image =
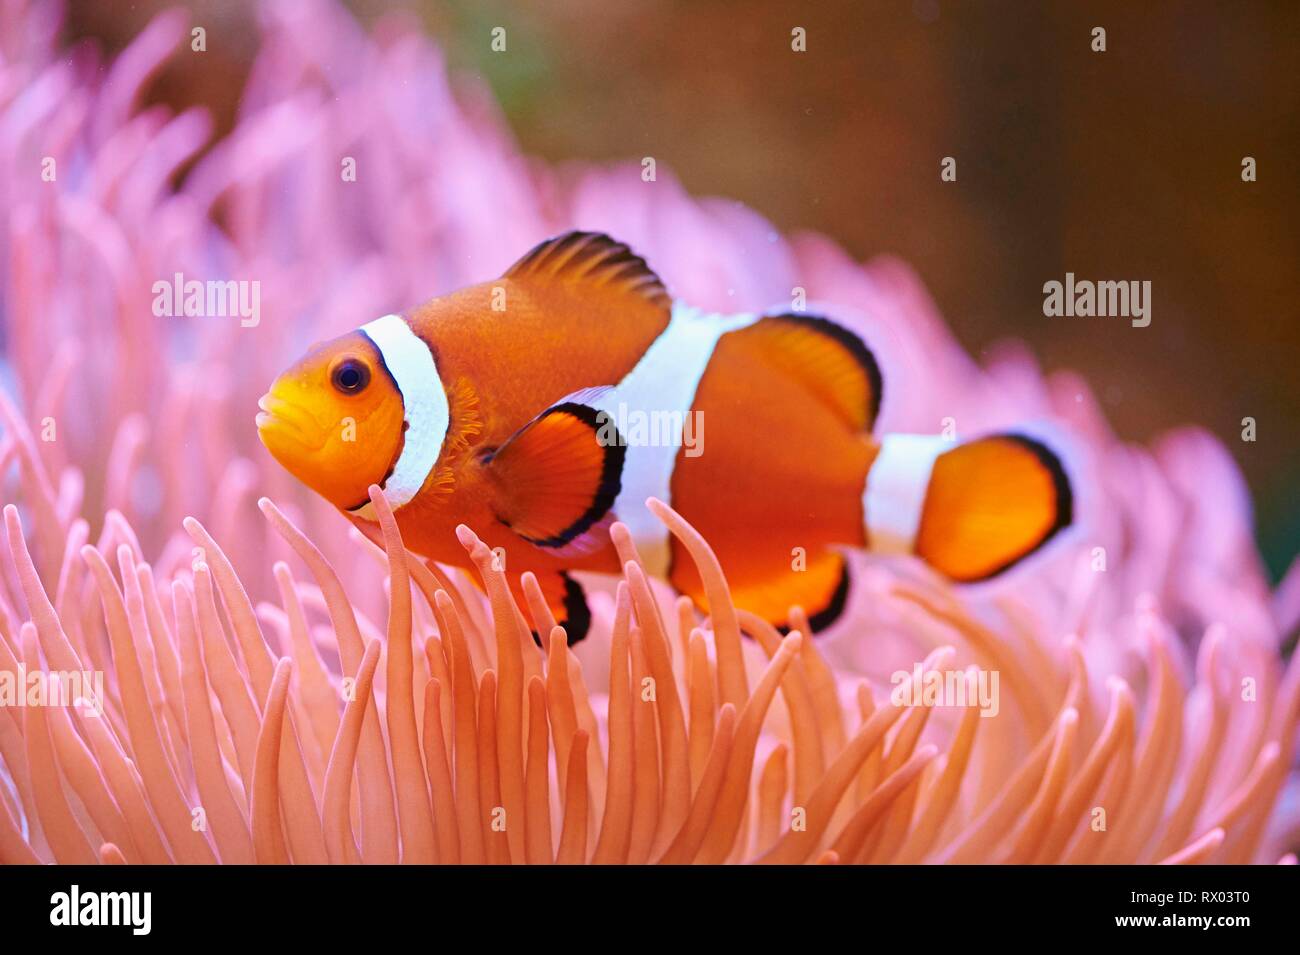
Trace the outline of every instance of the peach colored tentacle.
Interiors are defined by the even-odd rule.
[[[553,860],[548,764],[549,760],[549,746],[546,703],[546,691],[542,678],[533,676],[528,685],[530,727],[528,735],[528,749],[525,779],[527,813],[526,822],[526,862],[530,864],[550,864]]]
[[[99,856],[101,864],[108,865],[126,865],[127,861],[119,847],[109,841],[101,845],[99,851]]]
[[[358,752],[358,785],[362,807],[362,853],[367,862],[390,865],[398,859],[398,834],[392,783],[380,724],[381,716],[374,707],[366,710]],[[307,565],[321,591],[335,633],[341,673],[355,673],[359,668],[365,649],[354,610],[334,569],[315,545],[283,515],[270,499],[265,497],[258,500],[259,508],[272,526]]]
[[[930,795],[916,825],[894,861],[903,864],[913,864],[921,861],[930,849],[951,813],[967,768],[981,718],[980,709],[969,706],[964,712],[943,766],[942,773]],[[975,668],[971,666],[966,672],[971,675]]]
[[[576,712],[570,683],[569,652],[563,629],[557,626],[552,628],[547,644],[548,648],[548,662],[546,675],[547,709],[555,746],[557,766],[566,766],[568,759],[568,745],[578,728]],[[561,797],[565,794],[566,774],[560,773],[559,778]]]
[[[1169,855],[1160,861],[1159,865],[1191,865],[1204,863],[1209,860],[1222,845],[1224,841],[1225,833],[1222,828],[1215,828],[1177,852]]]
[[[309,634],[306,618],[292,574],[287,564],[278,561],[272,569],[286,618],[299,695],[307,715],[310,732],[322,752],[328,753],[335,737],[340,716],[339,695]]]
[[[231,650],[218,615],[210,572],[206,563],[198,562],[193,567],[194,593],[202,661],[207,670],[208,678],[220,704],[221,715],[230,732],[245,792],[251,795],[253,766],[255,762],[256,740],[260,724],[257,707]]]
[[[651,511],[686,548],[697,568],[709,601],[718,657],[718,694],[721,702],[729,702],[739,709],[743,708],[749,693],[743,658],[739,625],[724,573],[712,551],[701,535],[665,502],[652,498],[645,503]]]
[[[392,511],[381,489],[373,484],[369,492],[379,520],[389,564],[390,598],[386,647],[386,698],[384,704],[396,791],[403,863],[428,864],[436,858],[435,837],[426,775],[420,751],[414,705],[410,585],[406,566],[406,552]]]
[[[690,635],[688,654],[689,672],[689,707],[690,717],[688,739],[692,793],[697,791],[711,750],[716,721],[715,682],[712,674],[704,634],[695,628]]]
[[[450,596],[441,589],[435,595],[440,628],[447,637],[452,657],[452,685],[454,717],[454,758],[455,800],[460,838],[460,859],[467,864],[481,864],[485,859],[480,823],[481,807],[479,788],[477,709],[477,685],[463,632],[461,619]]]
[[[290,859],[281,825],[281,809],[279,783],[279,764],[285,707],[292,664],[287,657],[276,663],[263,712],[263,722],[258,738],[253,783],[252,808],[252,833],[256,860],[260,864],[288,865]]]
[[[800,649],[803,638],[799,633],[793,632],[786,637],[749,697],[737,722],[730,758],[717,804],[717,811],[698,856],[700,862],[720,864],[731,851],[740,829],[743,813],[747,800],[755,748],[762,725],[777,689]]]
[[[1111,684],[1112,702],[1106,723],[1079,771],[1062,797],[1051,827],[1036,854],[1035,859],[1040,862],[1054,862],[1065,848],[1070,832],[1077,826],[1089,800],[1095,794],[1105,772],[1122,741],[1133,734],[1135,716],[1132,695],[1127,686],[1118,680]]]
[[[800,660],[796,660],[787,672],[781,687],[794,735],[794,798],[797,803],[803,803],[825,770],[825,756],[818,726],[816,712]],[[743,629],[755,637],[770,660],[778,650],[782,639],[774,626],[751,613],[739,609],[738,618]]]
[[[113,649],[113,660],[123,692],[122,697],[132,750],[151,803],[178,861],[189,863],[215,863],[215,856],[204,835],[193,830],[190,825],[190,813],[163,747],[157,726],[147,704],[148,696],[130,632],[122,596],[102,556],[94,548],[86,547],[82,552],[98,588]]]
[[[647,639],[644,632],[635,627],[630,630],[631,672],[631,705],[633,729],[633,808],[627,854],[628,864],[641,865],[649,861],[661,820],[660,746],[654,709],[658,706],[657,687],[649,672],[645,646]],[[654,699],[650,699],[652,688]]]
[[[1030,861],[1051,821],[1052,814],[1060,798],[1069,774],[1071,751],[1079,722],[1078,711],[1071,707],[1063,711],[1058,721],[1056,736],[1043,779],[1018,828],[1010,837],[1012,842],[1009,852],[1003,857],[1011,865]]]
[[[458,538],[478,570],[489,596],[496,633],[498,677],[496,726],[498,737],[496,746],[501,762],[499,773],[503,807],[508,817],[522,821],[524,813],[523,746],[523,713],[525,680],[542,672],[531,636],[506,582],[503,568],[498,567],[491,550],[462,524],[457,529]],[[524,858],[524,836],[522,824],[507,829],[511,857]]]
[[[596,846],[592,859],[593,864],[616,864],[626,862],[633,806],[634,771],[634,739],[629,684],[630,599],[626,582],[620,582],[617,593],[616,612],[611,639],[610,685],[608,727],[609,739],[608,747],[609,787]]]
[[[356,844],[349,814],[354,773],[365,713],[372,706],[372,685],[380,654],[379,643],[371,642],[365,649],[340,721],[330,753],[325,776],[323,826],[330,862],[336,864],[350,864],[361,860],[362,855]]]
[[[431,678],[425,694],[423,742],[426,766],[429,774],[439,863],[444,864],[459,864],[459,836],[456,830],[456,810],[451,777],[441,719],[441,682]]]
[[[694,797],[691,810],[681,828],[659,860],[659,864],[687,864],[696,858],[710,827],[712,816],[723,785],[725,773],[732,753],[732,742],[736,724],[736,711],[732,704],[726,703],[720,709],[707,763]]]
[[[502,806],[496,724],[498,685],[495,670],[486,670],[480,679],[478,694],[478,753],[479,791],[482,802],[482,814],[479,822],[488,863],[495,865],[511,864],[509,840],[507,834],[511,818],[507,808]],[[503,822],[507,825],[504,832],[498,826]],[[516,826],[522,820],[515,819]]]
[[[816,638],[805,641],[801,659],[817,713],[818,726],[823,738],[824,754],[824,763],[828,765],[846,746],[848,739],[843,713],[838,700],[838,689],[834,673],[817,647]],[[812,633],[810,623],[804,610],[798,606],[790,608],[789,615],[791,629],[806,634]]]
[[[654,708],[658,723],[659,748],[662,752],[663,800],[653,847],[649,851],[661,851],[671,834],[677,831],[690,808],[691,785],[686,724],[673,668],[670,644],[647,580],[639,565],[633,560],[623,565],[634,608],[641,626],[649,675],[654,685]]]
[[[128,826],[117,805],[91,752],[73,726],[66,707],[57,705],[48,707],[47,727],[54,746],[54,754],[66,781],[78,798],[101,836],[122,846],[135,858],[139,858]]]
[[[36,811],[39,816],[56,863],[63,864],[96,864],[98,859],[88,836],[75,816],[64,790],[50,737],[45,705],[23,706],[23,733]],[[24,663],[29,672],[38,672],[41,666],[35,626],[29,622],[22,625],[20,639]]]
[[[589,737],[585,731],[579,730],[574,735],[568,748],[569,756],[565,773],[566,778],[563,821],[560,840],[556,856],[556,863],[562,865],[582,864],[586,859],[588,797],[587,774]]]
[[[894,769],[855,812],[850,821],[834,841],[832,850],[840,860],[855,861],[863,850],[865,841],[872,828],[879,822],[887,811],[938,753],[937,746],[927,745],[922,747],[901,765]]]
[[[804,810],[805,829],[785,831],[778,843],[755,861],[769,864],[795,864],[804,862],[816,849],[823,835],[831,825],[834,811],[865,760],[883,741],[887,731],[906,711],[903,707],[878,707],[855,736],[831,764],[822,780],[814,790],[805,807],[795,807]],[[941,647],[932,652],[922,664],[921,673],[941,668],[954,655],[952,647]],[[912,674],[902,686],[905,691],[917,683],[918,674]]]
[[[789,748],[784,742],[776,745],[765,762],[759,778],[759,805],[753,852],[762,852],[773,845],[779,836],[783,820],[784,801],[789,785],[788,774]]]
[[[181,653],[181,680],[187,731],[199,796],[209,819],[218,853],[223,863],[250,864],[254,856],[248,821],[240,801],[230,792],[216,734],[207,679],[199,649],[194,611],[187,588],[181,581],[174,581],[172,587]]]

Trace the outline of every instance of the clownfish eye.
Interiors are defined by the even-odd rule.
[[[369,368],[360,360],[353,358],[347,358],[337,364],[331,373],[331,384],[341,393],[350,395],[359,393],[368,385],[371,376]]]

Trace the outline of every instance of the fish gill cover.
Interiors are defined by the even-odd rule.
[[[154,862],[1276,862],[1297,844],[1295,750],[1300,671],[1280,650],[1300,617],[1300,570],[1271,590],[1252,539],[1249,495],[1225,447],[1193,426],[1139,447],[1116,439],[1086,381],[1068,371],[1044,376],[1026,350],[1010,345],[979,366],[959,347],[916,277],[898,260],[857,263],[821,235],[785,236],[739,203],[692,198],[661,168],[651,189],[637,164],[551,169],[520,154],[487,92],[469,82],[451,86],[436,44],[402,18],[384,18],[370,36],[332,2],[262,6],[259,45],[234,128],[217,143],[207,114],[140,105],[149,77],[193,43],[186,13],[165,12],[109,63],[88,46],[61,47],[59,6],[19,1],[0,5],[0,300],[4,359],[0,411],[5,546],[0,549],[0,676],[27,693],[73,693],[66,707],[13,698],[0,708],[0,862]],[[800,289],[873,344],[892,373],[881,430],[931,432],[956,410],[969,433],[1046,421],[1068,448],[1080,488],[1077,528],[1030,569],[993,588],[957,589],[909,564],[852,558],[857,583],[838,628],[814,639],[797,613],[786,636],[734,605],[708,543],[666,505],[653,512],[690,551],[714,609],[706,619],[646,575],[624,539],[625,575],[593,594],[593,637],[570,650],[538,601],[522,609],[541,625],[539,650],[506,585],[506,571],[470,530],[461,539],[476,576],[429,563],[404,549],[381,492],[374,495],[384,547],[371,544],[273,463],[251,425],[258,394],[305,346],[412,303],[498,274],[540,239],[572,227],[604,231],[630,244],[684,301],[722,311],[764,308]]]

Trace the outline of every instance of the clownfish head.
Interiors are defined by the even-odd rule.
[[[374,483],[383,487],[393,507],[400,507],[416,495],[437,459],[448,427],[447,401],[428,345],[415,335],[402,317],[390,314],[341,337],[319,344],[275,380],[258,404],[261,410],[256,419],[260,440],[286,470],[340,509],[369,515],[368,487]]]

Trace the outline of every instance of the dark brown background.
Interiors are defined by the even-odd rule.
[[[963,343],[976,353],[1007,336],[1025,339],[1048,369],[1072,366],[1090,378],[1120,435],[1137,440],[1192,420],[1221,436],[1245,470],[1256,499],[1259,537],[1275,576],[1294,558],[1300,538],[1296,265],[1300,258],[1300,203],[1295,156],[1300,133],[1300,3],[969,2],[820,0],[802,5],[765,0],[594,0],[415,2],[397,5],[355,0],[349,5],[366,24],[394,5],[414,12],[443,46],[454,69],[488,81],[526,151],[548,159],[626,160],[652,154],[694,193],[726,195],[748,203],[783,229],[812,228],[829,234],[859,258],[894,252],[915,266]],[[252,3],[232,0],[186,4],[208,32],[207,68],[201,74],[174,68],[153,85],[154,99],[210,105],[223,129],[230,124],[254,44]],[[1045,319],[1042,285],[1070,270],[1080,278],[1152,281],[1152,325],[1137,330],[1121,319]],[[72,3],[68,32],[118,50],[165,2]],[[490,29],[508,29],[509,54],[489,52]],[[1258,160],[1258,182],[1241,182],[1241,159],[1248,154]],[[958,182],[939,181],[940,158],[958,161]],[[789,31],[806,27],[808,52],[792,54]],[[1242,417],[1258,420],[1257,443],[1240,441]],[[1107,53],[1089,49],[1093,26],[1107,28]]]

